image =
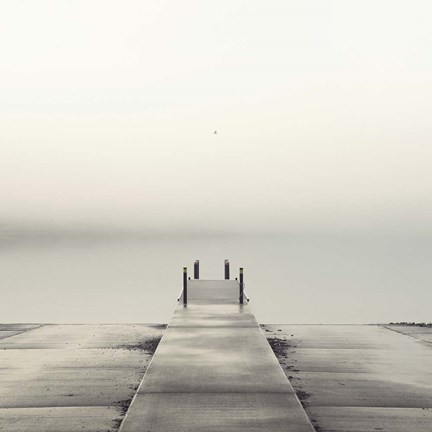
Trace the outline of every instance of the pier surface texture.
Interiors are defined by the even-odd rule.
[[[136,395],[120,428],[121,432],[244,431],[280,431],[310,432],[314,430],[290,384],[265,338],[248,305],[239,303],[239,285],[237,281],[188,280],[188,306],[179,305],[159,345]]]
[[[75,325],[41,324],[0,324],[0,432],[96,432],[117,431],[125,409],[136,392],[153,353],[146,347],[145,342],[161,338],[165,327],[155,325],[133,324],[102,325],[98,324]]]

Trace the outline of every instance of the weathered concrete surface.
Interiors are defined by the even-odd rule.
[[[377,326],[265,325],[264,330],[268,338],[278,338],[287,340],[288,347],[286,355],[282,352],[277,356],[284,370],[305,406],[307,411],[318,430],[326,432],[415,431],[432,432],[432,344]]]
[[[389,329],[424,341],[432,344],[432,328],[430,327],[413,326],[407,325],[403,326],[393,325],[385,325],[385,327]]]
[[[40,326],[40,324],[0,324],[0,340],[31,330]]]
[[[121,432],[166,432],[223,431],[312,432],[312,427],[293,390],[278,363],[248,306],[238,304],[239,288],[236,281],[190,281],[188,289],[188,307],[179,306],[157,350],[145,377],[121,427]]]
[[[118,407],[57,407],[55,408],[0,408],[0,431],[11,432],[21,432],[25,431],[44,432],[75,432],[79,431],[92,432],[104,432],[113,430],[114,420],[120,415]]]
[[[152,355],[146,351],[143,342],[151,338],[160,337],[164,331],[163,327],[138,324],[132,325],[47,325],[24,329],[21,333],[0,340],[0,430],[27,432],[43,432],[48,431],[65,432],[81,430],[94,431],[116,431],[126,408],[136,391]],[[2,330],[8,326],[3,324]]]
[[[309,432],[313,430],[301,409],[294,394],[282,393],[277,394],[244,392],[238,393],[150,393],[140,392],[134,401],[130,411],[125,419],[124,426],[121,431],[130,431],[151,432],[162,431],[167,432],[174,431],[209,432],[274,431]]]

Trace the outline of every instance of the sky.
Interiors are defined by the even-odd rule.
[[[432,4],[425,0],[302,1],[280,0],[158,1],[134,0],[4,0],[0,5],[0,227],[4,229],[24,228],[144,230],[154,232],[290,232],[337,231],[431,233],[432,149],[432,26]]]

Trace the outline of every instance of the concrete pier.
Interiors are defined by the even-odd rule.
[[[187,281],[187,306],[181,298],[179,304],[120,428],[121,432],[161,432],[226,431],[309,432],[313,431],[311,424],[253,315],[247,303],[239,304],[239,282],[230,280],[217,281],[201,280]]]

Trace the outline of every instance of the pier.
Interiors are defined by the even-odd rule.
[[[137,323],[119,324],[66,324],[22,323],[0,324],[0,430],[11,432],[75,432],[82,429],[88,432],[253,431],[308,431],[339,432],[369,432],[389,430],[393,432],[432,432],[432,328],[407,325],[355,325],[269,324],[259,326],[250,308],[245,282],[247,275],[242,270],[231,271],[229,261],[221,262],[220,280],[201,280],[200,261],[195,261],[191,280],[187,268],[179,273],[179,285],[183,284],[170,325]],[[266,339],[275,347],[276,358]]]
[[[199,280],[199,261],[194,264],[194,280],[188,279],[187,268],[183,268],[183,289],[179,297],[179,304],[160,343],[144,378],[120,428],[120,432],[221,431],[281,431],[312,432],[313,428],[294,391],[265,338],[250,308],[244,288],[243,269],[239,270],[239,278],[235,280],[230,279],[230,267],[227,259],[224,264],[224,280]]]

